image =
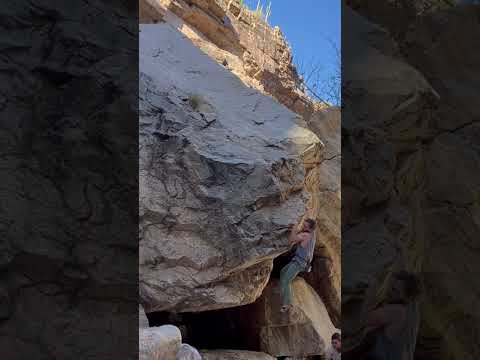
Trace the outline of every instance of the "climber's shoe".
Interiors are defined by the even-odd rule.
[[[290,311],[293,307],[292,305],[283,305],[280,310],[281,313],[286,313]]]

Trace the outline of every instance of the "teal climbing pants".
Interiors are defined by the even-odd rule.
[[[299,273],[304,270],[303,266],[297,262],[292,260],[284,267],[282,269],[280,273],[280,289],[282,301],[283,306],[291,304],[291,284],[293,280],[297,275]]]

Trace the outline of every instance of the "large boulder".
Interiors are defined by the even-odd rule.
[[[149,322],[144,309],[142,305],[139,305],[139,328],[148,328],[149,326]]]
[[[411,262],[401,265],[416,271],[418,264],[418,252],[421,248],[420,232],[413,229],[415,213],[421,212],[423,193],[421,177],[425,153],[423,139],[430,135],[429,128],[432,116],[432,104],[437,100],[437,94],[424,77],[416,69],[397,58],[398,47],[385,30],[369,22],[349,9],[344,8],[344,21],[349,24],[344,35],[350,46],[345,48],[343,77],[346,85],[344,106],[342,114],[342,190],[344,198],[342,212],[342,310],[343,346],[347,349],[359,342],[362,328],[360,313],[364,305],[365,291],[368,285],[381,280],[397,265],[398,249],[399,244],[406,244]],[[421,224],[420,216],[416,223]]]
[[[176,356],[181,347],[181,334],[179,329],[172,325],[165,325],[160,327],[142,328],[139,329],[139,360],[176,360]]]
[[[253,302],[260,296],[269,279],[273,258],[289,249],[285,225],[297,221],[304,213],[308,194],[302,189],[305,172],[303,162],[305,157],[320,162],[323,155],[323,144],[302,119],[270,98],[248,88],[234,76],[196,48],[178,32],[166,24],[140,26],[140,180],[140,295],[146,311],[201,311],[236,306]]]
[[[295,310],[287,314],[280,312],[281,302],[279,283],[277,280],[272,280],[267,287],[262,296],[254,305],[255,321],[252,325],[252,332],[259,334],[261,350],[276,357],[283,356],[305,357],[315,355],[322,355],[330,341],[331,336],[336,330],[331,321],[325,306],[316,292],[301,278],[296,278],[292,283],[292,302]]]
[[[480,187],[480,132],[478,122],[480,112],[476,100],[480,93],[478,78],[480,59],[478,53],[470,51],[480,43],[479,6],[463,6],[417,14],[406,29],[395,29],[396,43],[391,38],[396,20],[359,4],[359,10],[385,27],[381,28],[346,10],[344,22],[349,24],[344,35],[347,42],[353,45],[345,48],[344,57],[345,105],[343,113],[342,162],[344,203],[349,205],[342,209],[343,242],[342,319],[344,347],[356,342],[360,327],[358,314],[362,306],[365,286],[373,280],[389,279],[384,273],[391,271],[397,256],[396,243],[404,243],[407,250],[407,268],[419,274],[423,290],[420,300],[421,325],[417,342],[417,355],[423,358],[456,359],[474,358],[479,351],[476,335],[480,330],[480,319],[474,303],[478,302],[479,282],[465,284],[464,280],[478,271],[477,235],[480,229],[478,212]]]
[[[293,58],[290,46],[279,27],[272,28],[264,19],[247,7],[241,0],[142,0],[140,4],[140,23],[152,23],[150,13],[164,13],[163,19],[183,33],[187,37],[198,47],[237,76],[246,84],[274,97],[277,101],[307,119],[317,109],[327,105],[312,100],[307,94],[301,78],[293,63]],[[145,10],[152,8],[153,12]]]
[[[202,357],[198,351],[198,350],[191,346],[187,344],[182,344],[179,350],[176,355],[176,360],[202,360]]]
[[[340,178],[341,159],[340,154],[340,109],[336,107],[325,107],[309,98],[304,92],[299,76],[292,63],[291,51],[279,28],[272,28],[261,19],[255,16],[245,5],[238,1],[195,0],[186,2],[167,0],[142,0],[163,9],[165,21],[179,30],[204,52],[234,74],[247,85],[270,95],[306,120],[308,128],[314,132],[326,145],[325,153],[322,161],[306,159],[306,189],[309,193],[308,215],[317,220],[317,249],[314,265],[314,272],[306,279],[321,296],[335,325],[340,326],[340,281],[341,277],[340,254],[340,205],[341,201]],[[140,22],[152,22],[141,17]],[[232,26],[236,36],[231,36]]]
[[[341,261],[340,257],[341,251],[341,113],[337,106],[315,111],[308,120],[308,127],[325,143],[325,153],[321,162],[306,163],[308,170],[305,181],[305,188],[309,193],[308,216],[316,220],[317,225],[316,232],[316,249],[312,267],[313,271],[305,276],[306,280],[320,295],[328,310],[330,317],[336,326],[340,327],[341,307]]]
[[[204,360],[275,360],[275,358],[265,353],[241,350],[205,350],[201,352]]]

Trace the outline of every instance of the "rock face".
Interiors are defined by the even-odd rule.
[[[472,275],[480,272],[478,240],[480,225],[479,211],[480,207],[480,110],[476,103],[480,95],[480,55],[470,50],[480,45],[480,7],[476,5],[456,8],[446,11],[432,13],[417,20],[414,27],[406,35],[400,46],[408,62],[421,71],[441,97],[433,114],[431,125],[431,141],[425,152],[425,191],[422,212],[415,212],[415,231],[423,234],[422,279],[425,287],[422,311],[426,321],[420,333],[421,340],[426,339],[424,348],[428,349],[428,339],[439,339],[435,347],[442,355],[441,359],[466,359],[480,356],[479,334],[480,330],[480,315],[473,305],[478,302],[480,287],[479,281],[467,282]],[[453,334],[466,332],[466,337],[459,338]],[[452,293],[458,294],[454,299]],[[425,220],[423,226],[420,220]]]
[[[206,350],[202,351],[203,359],[206,360],[275,360],[275,358],[265,353],[249,351],[233,350]]]
[[[322,105],[311,100],[306,94],[300,78],[292,62],[291,50],[283,35],[278,27],[272,29],[263,19],[259,18],[237,0],[142,0],[154,8],[164,9],[158,11],[167,12],[165,20],[177,28],[189,38],[193,43],[218,62],[222,64],[236,75],[246,84],[274,97],[278,101],[306,119]],[[151,16],[144,16],[140,15],[140,23],[151,23]]]
[[[349,44],[357,44],[344,48],[344,63],[348,64],[343,71],[344,81],[349,84],[349,96],[345,99],[342,123],[342,164],[343,174],[342,189],[347,207],[342,208],[342,258],[347,260],[343,262],[342,295],[342,325],[344,329],[342,339],[346,348],[356,341],[360,325],[358,316],[363,305],[363,293],[367,284],[373,279],[381,279],[385,270],[394,265],[397,255],[396,246],[398,242],[411,242],[416,236],[411,229],[413,212],[408,206],[419,207],[418,198],[402,199],[396,195],[395,186],[410,186],[413,193],[420,179],[396,176],[395,170],[408,170],[408,174],[418,173],[412,168],[421,167],[423,154],[421,142],[417,137],[418,129],[427,128],[431,116],[430,103],[435,97],[432,88],[418,71],[394,57],[396,46],[385,31],[368,22],[347,8],[344,11],[344,22],[350,24],[344,35]],[[369,108],[370,104],[375,104],[375,109]],[[404,154],[413,155],[408,158]]]
[[[181,334],[179,329],[171,325],[164,325],[164,326],[139,329],[139,360],[176,360],[176,356],[181,347]]]
[[[306,216],[317,220],[317,245],[312,272],[305,279],[321,297],[317,304],[322,312],[327,309],[325,328],[312,330],[308,326],[300,331],[312,337],[312,353],[321,353],[323,346],[316,337],[322,331],[330,332],[331,321],[340,326],[340,109],[332,107],[327,108],[307,97],[300,79],[293,65],[290,49],[279,29],[273,29],[237,1],[192,0],[144,0],[144,8],[156,9],[170,28],[165,27],[156,34],[147,26],[141,28],[141,125],[141,297],[147,311],[204,311],[252,303],[260,296],[269,279],[274,258],[287,250],[286,234],[282,226]],[[176,28],[195,45],[222,66],[203,66],[204,58],[171,29]],[[272,97],[302,117],[302,120],[257,92],[246,87],[242,83]],[[141,22],[156,22],[151,15],[141,17]],[[308,298],[315,293],[302,292]]]
[[[308,215],[317,222],[316,235],[316,246],[315,255],[312,265],[312,272],[305,275],[306,280],[317,292],[321,297],[327,308],[331,318],[336,326],[340,327],[341,307],[341,261],[340,257],[341,253],[341,148],[341,118],[340,109],[335,107],[315,111],[308,121],[308,127],[324,142],[325,148],[322,162],[306,161],[305,166],[308,170],[305,182],[305,189],[309,192]]]
[[[412,24],[417,16],[428,14],[443,9],[449,9],[461,2],[457,0],[408,0],[404,1],[390,0],[347,0],[346,3],[354,10],[375,21],[380,25],[388,29],[391,35],[395,37],[401,36]]]
[[[164,9],[156,2],[147,0],[139,0],[139,18],[142,23],[154,23],[163,22],[165,13]]]
[[[365,284],[373,278],[382,281],[395,263],[398,243],[406,244],[408,259],[407,268],[418,273],[424,290],[420,300],[421,325],[417,348],[418,356],[442,359],[475,359],[480,352],[478,344],[479,316],[473,304],[478,301],[478,283],[464,283],[478,269],[476,238],[479,230],[480,152],[479,110],[474,99],[480,95],[478,76],[480,69],[480,57],[470,51],[480,43],[479,7],[470,6],[418,13],[410,21],[409,31],[398,29],[390,18],[359,5],[357,9],[385,27],[380,28],[349,11],[344,12],[350,31],[344,34],[349,44],[358,44],[356,50],[346,46],[344,65],[344,78],[348,85],[342,126],[343,180],[342,186],[348,207],[342,210],[343,241],[342,257],[349,260],[344,263],[342,285],[342,324],[346,330],[358,328],[359,320],[356,316],[361,305]],[[342,334],[345,346],[357,336],[354,331]],[[461,332],[463,337],[455,336]]]
[[[202,360],[202,357],[198,351],[193,347],[187,344],[182,344],[179,350],[176,355],[176,360]]]
[[[148,328],[149,326],[149,322],[144,309],[143,306],[139,305],[139,328]]]
[[[256,319],[254,326],[260,335],[260,346],[263,351],[276,357],[281,356],[287,356],[304,357],[314,355],[322,355],[330,341],[331,336],[336,330],[331,321],[325,307],[317,293],[301,278],[296,278],[292,284],[292,303],[295,307],[295,311],[289,314],[280,313],[281,301],[278,281],[271,281],[260,299],[254,304]]]
[[[0,33],[10,35],[2,40],[0,95],[0,213],[0,346],[2,359],[88,359],[137,358],[138,346],[130,341],[137,328],[136,303],[138,296],[137,214],[138,168],[137,86],[138,48],[136,8],[131,2],[108,3],[96,0],[74,3],[33,1],[26,3],[13,1],[1,7]]]
[[[273,97],[279,102],[303,117],[307,122],[307,127],[320,137],[328,147],[323,158],[318,159],[318,154],[315,150],[312,157],[304,158],[306,174],[305,190],[309,192],[308,216],[316,219],[318,225],[317,232],[317,248],[314,264],[314,271],[307,279],[322,297],[335,324],[340,325],[340,279],[341,275],[340,252],[340,203],[341,199],[340,178],[340,110],[311,100],[306,94],[302,83],[292,63],[291,51],[279,28],[272,29],[264,20],[259,18],[236,0],[193,0],[189,1],[177,0],[142,0],[144,7],[156,8],[158,12],[166,22],[180,31],[200,49],[238,77],[243,83]],[[146,23],[154,22],[148,17],[141,15],[140,21]]]
[[[140,296],[147,312],[164,310],[197,311],[235,306],[253,302],[259,297],[269,278],[273,258],[289,249],[284,225],[297,221],[304,214],[307,195],[303,188],[305,157],[319,164],[323,158],[324,146],[301,118],[271,99],[244,85],[232,74],[211,60],[168,24],[141,25],[140,41]]]

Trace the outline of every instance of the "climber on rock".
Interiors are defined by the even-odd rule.
[[[292,228],[289,239],[291,243],[296,245],[296,249],[295,254],[291,261],[280,271],[280,288],[282,304],[281,312],[287,312],[292,308],[291,299],[291,283],[298,274],[303,271],[309,272],[315,246],[315,236],[314,232],[315,226],[315,221],[312,219],[306,219],[300,232],[295,230],[293,223],[288,227]]]

